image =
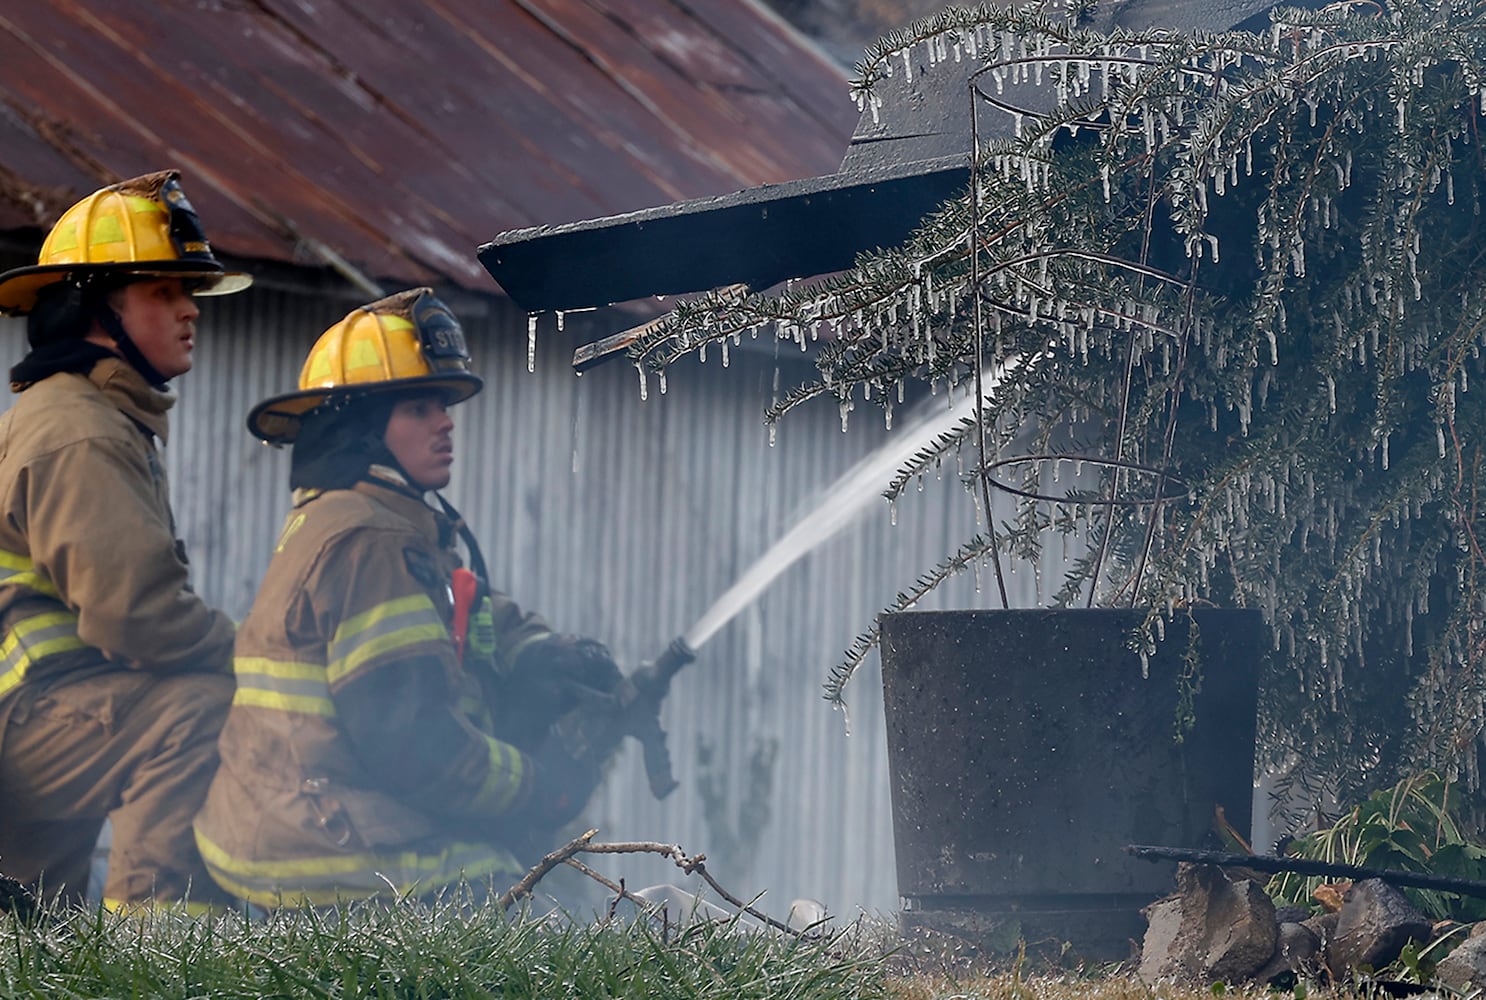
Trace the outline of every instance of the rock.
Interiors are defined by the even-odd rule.
[[[1142,912],[1147,919],[1147,929],[1144,936],[1138,973],[1139,978],[1147,983],[1155,983],[1164,978],[1169,978],[1182,972],[1180,962],[1172,957],[1183,922],[1182,899],[1178,896],[1170,896],[1149,904]]]
[[[1277,930],[1272,902],[1259,885],[1247,879],[1232,881],[1217,867],[1183,864],[1178,867],[1178,893],[1147,907],[1148,928],[1143,944],[1139,975],[1147,984],[1166,979],[1197,981],[1244,981],[1264,966],[1274,953]]]
[[[1260,983],[1270,983],[1287,972],[1306,976],[1315,971],[1320,962],[1322,938],[1309,927],[1299,922],[1287,921],[1279,924],[1275,951],[1268,964],[1252,977]]]
[[[1287,923],[1303,923],[1312,916],[1311,910],[1307,907],[1290,904],[1276,907],[1276,921],[1279,926]]]
[[[18,918],[25,920],[35,915],[39,907],[35,898],[21,882],[7,876],[0,875],[0,913],[14,913]]]
[[[1338,974],[1365,966],[1378,969],[1394,961],[1410,939],[1427,943],[1431,939],[1432,922],[1411,905],[1400,891],[1380,880],[1370,879],[1355,884],[1348,893],[1333,935],[1327,943],[1326,961],[1333,973]]]
[[[1311,917],[1301,922],[1305,926],[1313,932],[1322,941],[1323,949],[1335,935],[1339,919],[1339,913],[1326,912]]]
[[[1473,934],[1437,964],[1435,975],[1437,981],[1464,994],[1472,985],[1486,985],[1486,935]]]

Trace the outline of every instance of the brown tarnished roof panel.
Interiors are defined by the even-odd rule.
[[[842,72],[755,0],[252,0],[175,0],[122,4],[106,0],[35,0],[0,10],[0,229],[45,228],[70,202],[103,183],[171,165],[186,172],[186,186],[218,248],[233,255],[318,264],[312,248],[321,243],[374,277],[407,283],[446,280],[487,291],[495,288],[474,251],[492,232],[597,217],[835,171],[857,119]]]

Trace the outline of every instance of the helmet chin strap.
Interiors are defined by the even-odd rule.
[[[457,532],[465,543],[471,571],[483,582],[488,584],[489,580],[486,564],[477,539],[472,530],[462,516],[440,492],[434,490],[434,495],[447,518],[453,522]]]
[[[133,367],[157,390],[164,390],[168,381],[145,357],[127,333],[118,315],[105,301],[101,301],[97,307],[96,314],[99,323],[114,342],[123,358]]]

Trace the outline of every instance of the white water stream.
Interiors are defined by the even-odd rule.
[[[947,405],[942,397],[924,401],[884,444],[858,462],[821,495],[813,510],[777,540],[701,617],[682,637],[692,650],[697,649],[760,594],[782,572],[842,528],[880,496],[893,474],[938,437],[975,412],[970,400],[974,396],[973,380],[966,380],[967,391]],[[980,380],[987,398],[999,380],[989,372]]]

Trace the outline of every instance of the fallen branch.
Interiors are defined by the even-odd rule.
[[[1170,860],[1223,867],[1241,867],[1269,874],[1291,873],[1358,880],[1376,879],[1395,885],[1449,892],[1478,897],[1486,897],[1486,881],[1462,879],[1390,869],[1375,869],[1362,866],[1318,861],[1310,859],[1229,853],[1157,846],[1128,845],[1122,849],[1134,857],[1150,861]]]
[[[655,842],[632,842],[628,843],[594,844],[583,849],[589,853],[656,853],[669,858],[685,873],[700,875],[727,903],[774,928],[800,937],[802,932],[778,921],[729,893],[710,875],[705,866],[706,854],[687,856],[678,845],[668,845]]]
[[[628,891],[622,877],[617,884],[575,858],[570,857],[564,859],[564,863],[603,885],[616,895],[611,903],[605,917],[606,921],[614,916],[619,899],[627,899],[642,907],[649,905],[646,900]]]
[[[548,854],[517,883],[500,896],[496,903],[503,910],[507,910],[520,899],[529,895],[538,881],[559,864],[585,848],[598,831],[595,827],[560,848]]]
[[[678,845],[655,842],[630,842],[592,843],[597,830],[592,829],[562,847],[548,854],[515,885],[497,900],[502,909],[508,909],[518,900],[529,895],[536,884],[549,872],[560,864],[568,864],[602,884],[622,898],[627,898],[643,906],[652,905],[627,891],[621,883],[616,884],[574,858],[579,853],[603,854],[652,853],[671,859],[685,874],[698,874],[729,904],[769,926],[799,937],[805,933],[775,919],[738,899],[722,887],[705,868],[706,854],[687,856]]]

